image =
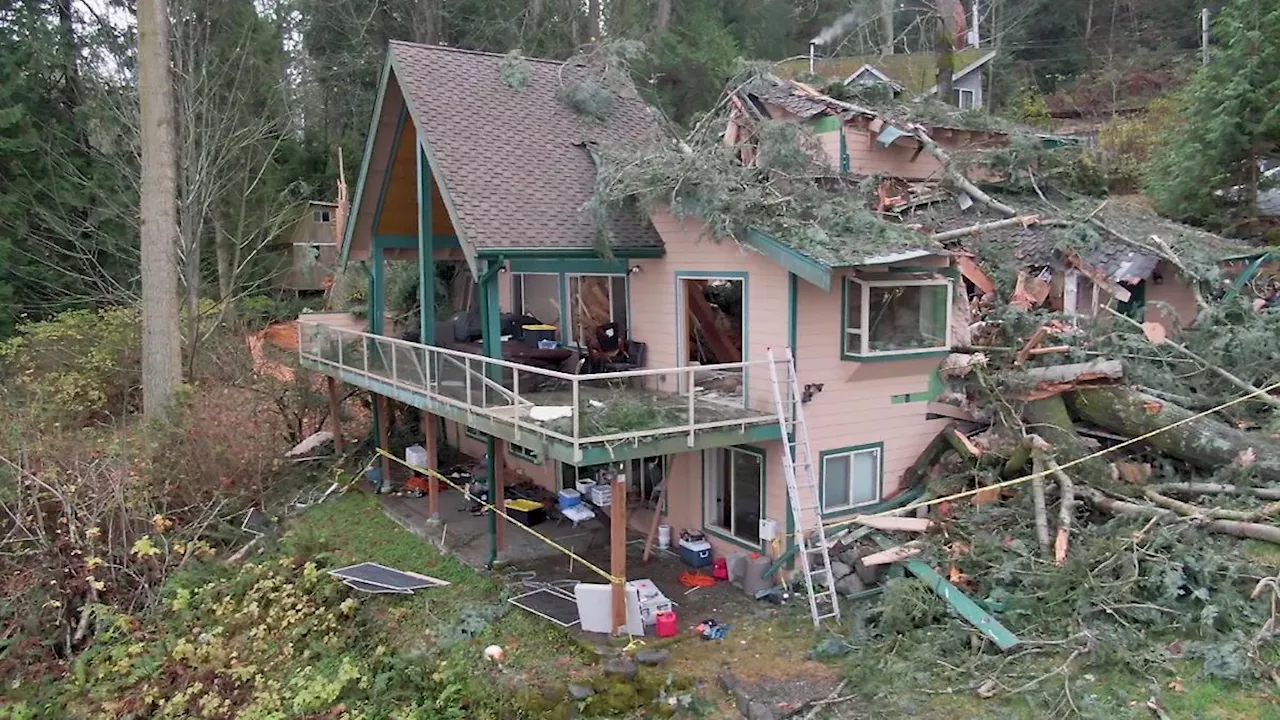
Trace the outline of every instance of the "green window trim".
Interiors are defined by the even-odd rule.
[[[761,470],[760,487],[760,510],[759,515],[760,519],[768,518],[766,503],[767,498],[768,456],[764,448],[748,445],[737,445],[701,451],[702,473],[701,493],[702,505],[702,529],[706,534],[747,550],[762,550],[767,544],[764,540],[754,543],[735,536],[730,531],[710,523],[708,519],[707,484],[707,462],[706,453],[711,452],[724,452],[735,451],[748,453],[759,457]]]
[[[948,279],[926,280],[863,280],[846,275],[841,281],[841,319],[839,343],[841,359],[846,361],[867,362],[885,361],[919,357],[945,356],[950,353],[951,335],[951,309],[954,284]],[[878,287],[946,287],[945,299],[934,306],[935,322],[942,326],[945,336],[943,346],[893,350],[875,351],[869,350],[869,340],[865,329],[870,323],[870,289]],[[860,292],[859,304],[860,316],[857,328],[850,328],[849,305],[850,292]],[[856,335],[859,339],[859,351],[850,350],[850,337]]]
[[[866,444],[832,449],[819,452],[819,499],[820,515],[823,520],[837,518],[861,512],[882,502],[884,490],[884,442]],[[826,510],[827,480],[826,472],[828,459],[843,456],[853,457],[855,454],[874,452],[876,456],[875,499],[865,502],[842,506],[830,510]],[[850,495],[854,478],[850,477]]]
[[[489,436],[484,432],[472,427],[468,426],[465,429],[465,436],[474,440],[483,442],[487,441]]]
[[[540,453],[527,447],[511,442],[507,442],[508,454],[515,458],[519,459],[532,464],[542,464],[542,459]]]
[[[924,392],[894,395],[890,397],[892,404],[903,404],[919,402],[930,402],[934,400],[943,393],[945,388],[940,369],[936,369],[930,374],[928,387]]]

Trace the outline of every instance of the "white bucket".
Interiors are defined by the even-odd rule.
[[[658,536],[657,540],[658,548],[664,550],[669,549],[671,540],[671,527],[665,523],[658,526]]]

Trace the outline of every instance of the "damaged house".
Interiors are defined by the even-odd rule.
[[[809,592],[814,622],[839,615],[823,526],[904,505],[920,495],[911,471],[951,420],[930,411],[940,385],[937,370],[956,344],[967,344],[969,292],[962,292],[967,243],[988,233],[972,225],[1010,227],[1026,267],[1050,285],[1075,269],[1113,297],[1175,298],[1176,275],[1149,258],[1077,252],[1085,260],[1062,266],[1057,254],[1022,237],[1045,223],[1003,211],[995,221],[964,208],[1002,206],[948,166],[950,155],[1009,143],[1001,130],[947,122],[926,125],[831,98],[801,83],[771,81],[728,97],[728,113],[696,150],[670,141],[628,80],[602,75],[589,61],[545,61],[393,41],[390,47],[357,187],[340,250],[342,264],[369,272],[367,325],[335,314],[299,318],[301,365],[330,379],[374,393],[380,447],[387,448],[391,401],[421,412],[426,468],[436,469],[442,443],[484,461],[492,504],[505,508],[509,484],[554,514],[557,492],[595,487],[593,507],[610,522],[613,628],[624,625],[627,532],[653,537],[658,525],[706,538],[715,556],[761,555],[773,562],[766,575],[797,570]],[[417,323],[397,328],[385,313],[387,261],[412,261],[419,279]],[[473,279],[474,297],[445,308],[431,288],[444,265]],[[490,522],[491,563],[505,551],[504,523]],[[1092,288],[1078,278],[1074,292],[1078,311],[1094,302]],[[603,89],[608,95],[592,113],[572,98]],[[860,202],[869,177],[880,181],[870,208]],[[427,512],[439,515],[438,487],[432,480]],[[946,220],[925,214],[940,207],[959,208]],[[619,164],[622,154],[639,150],[646,160]]]

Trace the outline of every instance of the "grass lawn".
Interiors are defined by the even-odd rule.
[[[481,648],[496,643],[505,649],[505,681],[534,686],[559,680],[562,685],[566,676],[590,670],[597,657],[595,651],[578,636],[506,603],[502,585],[400,527],[382,512],[376,498],[365,493],[351,492],[335,500],[312,508],[294,523],[282,543],[284,550],[303,560],[324,552],[332,557],[332,567],[367,561],[430,575],[453,583],[447,587],[419,591],[411,596],[386,595],[365,597],[364,604],[402,652],[416,652],[448,640],[461,622],[477,627],[483,618],[502,612],[502,616],[479,632],[466,649],[457,651],[455,661],[478,667],[482,666]]]

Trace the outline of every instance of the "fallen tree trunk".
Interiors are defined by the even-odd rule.
[[[1170,522],[1184,517],[1169,509],[1111,498],[1087,485],[1079,488],[1086,499],[1098,509],[1114,514],[1151,518],[1157,522]],[[1280,544],[1280,527],[1228,520],[1211,520],[1197,525],[1212,532],[1243,538],[1255,539]]]
[[[909,128],[912,134],[921,144],[922,150],[930,154],[938,160],[952,183],[975,200],[1010,218],[1018,216],[1018,211],[1012,207],[1000,202],[981,190],[961,172],[954,167],[951,156],[932,139],[923,128],[918,125],[911,125]]]
[[[1153,490],[1165,495],[1174,494],[1202,495],[1223,494],[1234,494],[1251,496],[1269,500],[1280,500],[1280,488],[1239,486],[1230,484],[1214,483],[1166,483],[1148,486]]]
[[[1117,360],[1109,360],[1099,359],[1084,363],[1070,364],[1029,369],[1025,372],[1039,383],[1052,383],[1052,384],[1104,379],[1120,379],[1123,375],[1123,364]]]
[[[1280,482],[1280,444],[1266,437],[1247,433],[1207,416],[1197,417],[1191,411],[1142,393],[1121,387],[1077,388],[1067,396],[1072,414],[1077,418],[1107,430],[1132,438],[1168,428],[1142,441],[1152,448],[1202,469],[1212,470],[1234,463],[1247,450],[1254,450],[1252,468],[1267,482]]]

